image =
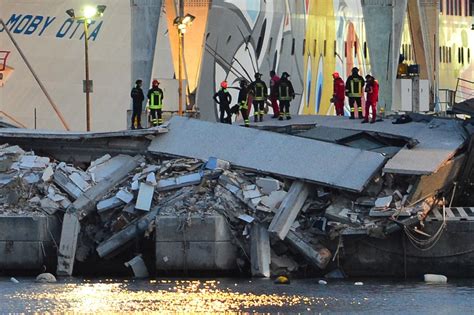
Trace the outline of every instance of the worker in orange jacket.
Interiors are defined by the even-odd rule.
[[[366,83],[365,91],[367,94],[365,106],[365,115],[364,119],[361,123],[365,123],[369,122],[369,109],[372,108],[372,118],[370,122],[371,123],[375,123],[376,119],[377,110],[377,106],[379,91],[379,86],[378,81],[372,76],[367,74],[366,79],[367,85]]]

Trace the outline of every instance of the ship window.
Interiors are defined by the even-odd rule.
[[[283,53],[284,43],[284,38],[281,39],[280,52]]]
[[[268,52],[270,52],[272,48],[273,37],[270,37],[268,48]]]
[[[323,49],[324,57],[326,57],[326,54],[327,42],[328,41],[324,40],[324,45]]]
[[[439,62],[442,62],[442,49],[443,48],[439,47]]]
[[[302,55],[305,56],[306,50],[306,39],[304,39],[303,42],[302,51]]]
[[[357,42],[354,42],[354,56],[357,57]]]
[[[317,45],[317,41],[318,40],[314,39],[313,46],[313,54],[314,58],[316,55]]]
[[[344,41],[344,57],[348,58],[347,57],[347,41]]]
[[[338,41],[334,40],[334,46],[333,44],[334,52],[334,56],[337,56],[337,42]]]
[[[467,63],[470,63],[470,48],[467,48]]]
[[[449,47],[448,52],[448,58],[449,58],[448,62],[451,63],[452,63],[452,51],[451,47]]]
[[[367,59],[367,42],[364,42],[364,58]]]
[[[295,40],[293,37],[292,42],[292,46],[291,55],[294,55],[295,53]]]
[[[228,38],[227,37],[227,42],[226,42],[228,45],[231,40],[232,36],[230,34]]]

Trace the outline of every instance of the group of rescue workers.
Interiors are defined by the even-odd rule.
[[[291,120],[290,109],[290,103],[295,97],[295,92],[287,72],[283,72],[281,78],[272,70],[270,74],[270,96],[266,84],[262,79],[262,73],[255,73],[255,81],[249,83],[246,79],[242,79],[239,84],[238,104],[231,108],[232,97],[228,90],[228,81],[221,81],[220,90],[212,97],[219,106],[221,123],[232,124],[232,115],[241,113],[246,127],[250,127],[249,112],[251,103],[254,108],[254,122],[262,122],[265,114],[265,106],[268,99],[273,109],[273,118]],[[345,84],[337,71],[333,73],[334,84],[332,101],[335,106],[337,116],[344,116],[344,105],[345,97],[349,97],[350,119],[355,119],[355,103],[357,106],[359,120],[363,118],[362,124],[369,122],[369,109],[372,109],[372,118],[369,123],[375,123],[379,86],[377,80],[369,74],[364,78],[359,75],[359,69],[354,67]],[[147,108],[152,126],[160,126],[163,122],[162,115],[164,92],[159,87],[160,82],[154,78],[152,85],[147,94],[148,103]],[[142,105],[145,98],[142,88],[142,80],[137,80],[135,86],[130,93],[133,101],[133,111],[131,119],[131,129],[142,129],[141,122]],[[365,105],[365,116],[362,110],[362,96],[365,91],[367,95]]]
[[[280,120],[287,119],[291,119],[290,110],[290,101],[295,98],[295,91],[289,78],[290,76],[287,72],[283,72],[281,78],[277,76],[275,70],[270,71],[270,95],[268,95],[268,89],[266,84],[262,79],[262,73],[255,73],[255,81],[250,83],[246,80],[242,79],[239,84],[240,85],[238,99],[238,104],[231,108],[232,97],[228,90],[228,85],[227,81],[222,81],[220,90],[213,97],[215,102],[219,104],[220,116],[220,122],[232,124],[232,114],[236,114],[240,111],[246,127],[250,126],[249,114],[250,112],[250,104],[253,104],[254,110],[254,122],[262,122],[265,114],[265,104],[268,99],[271,103],[274,114],[272,118],[277,118]]]
[[[350,115],[350,119],[355,119],[355,110],[354,105],[357,104],[358,118],[363,119],[362,123],[368,123],[369,121],[369,110],[372,109],[372,116],[370,123],[375,123],[377,114],[377,106],[379,90],[379,84],[372,75],[366,75],[365,79],[359,75],[359,69],[355,67],[351,70],[352,74],[347,79],[345,84],[337,71],[333,73],[334,84],[333,91],[333,97],[331,101],[334,103],[337,116],[344,116],[344,103],[346,95],[349,99]],[[363,116],[362,105],[362,96],[364,91],[366,92],[365,111]]]

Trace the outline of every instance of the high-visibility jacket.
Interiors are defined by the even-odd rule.
[[[268,94],[268,89],[266,85],[262,80],[258,79],[251,84],[251,88],[253,92],[254,96],[253,99],[256,101],[263,101],[267,98]]]
[[[149,107],[151,109],[162,109],[163,105],[163,99],[164,97],[163,92],[160,88],[156,87],[157,88],[153,88],[148,91]]]
[[[346,92],[349,97],[362,97],[362,95],[364,91],[363,89],[365,82],[362,76],[358,75],[353,75],[349,76],[346,82]]]
[[[288,80],[283,78],[278,82],[277,86],[278,98],[281,101],[289,101],[293,99],[295,95],[294,89],[291,82]]]
[[[238,105],[239,105],[241,109],[248,109],[248,88],[246,87],[240,89],[238,97]]]

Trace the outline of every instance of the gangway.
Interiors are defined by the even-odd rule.
[[[474,115],[474,81],[466,80],[467,79],[458,78],[455,93],[454,100],[454,104],[451,111],[455,114],[462,114],[472,116]]]

